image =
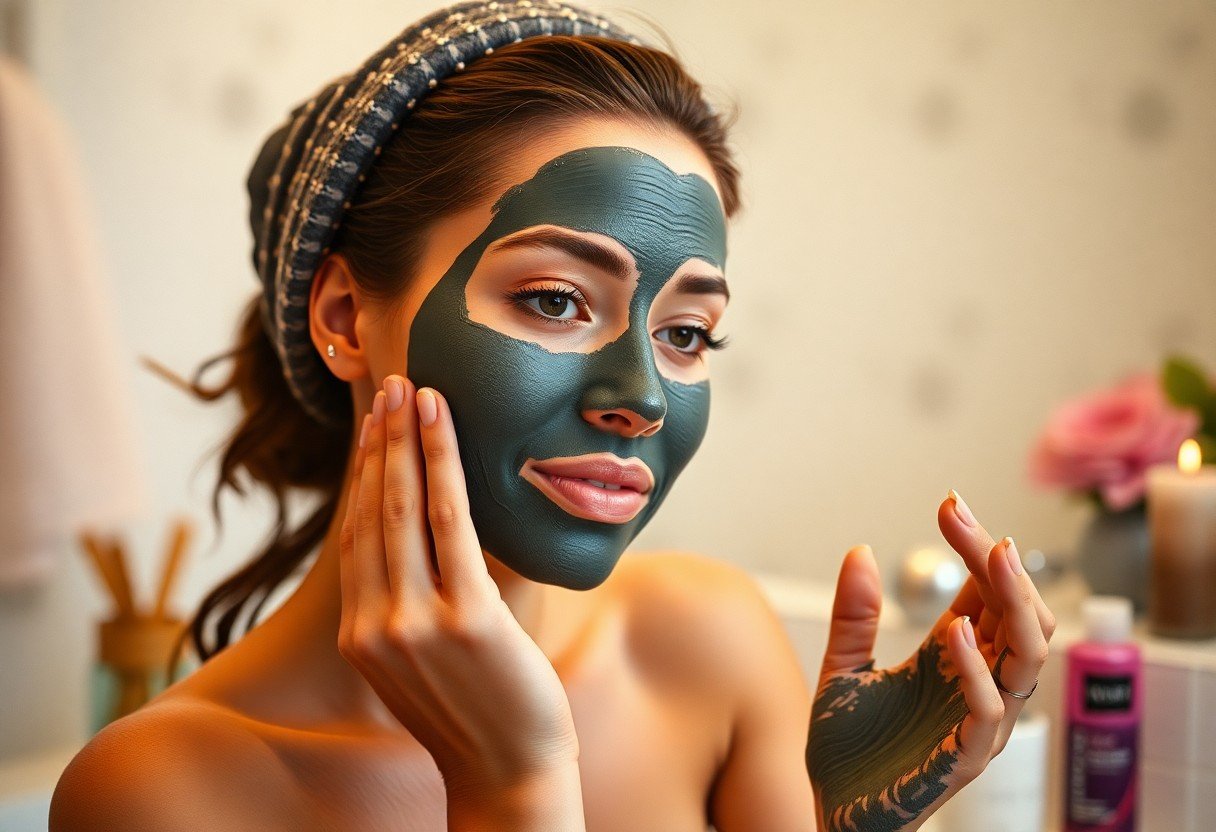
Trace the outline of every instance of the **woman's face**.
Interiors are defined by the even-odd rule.
[[[473,518],[483,548],[511,569],[532,580],[578,589],[594,588],[608,576],[624,550],[652,516],[704,437],[709,413],[708,340],[725,308],[725,220],[712,168],[692,141],[614,122],[597,122],[547,134],[518,152],[502,184],[480,204],[435,226],[402,314],[382,324],[385,372],[403,372],[418,386],[432,386],[448,398],[458,434]]]

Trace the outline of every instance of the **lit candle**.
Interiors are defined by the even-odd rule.
[[[1152,546],[1152,580],[1149,608],[1150,625],[1153,632],[1168,637],[1191,638],[1216,637],[1216,466],[1203,466],[1200,447],[1194,439],[1189,439],[1180,447],[1177,464],[1154,465],[1148,472],[1147,503]]]

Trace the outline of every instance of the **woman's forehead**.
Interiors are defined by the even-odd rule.
[[[572,150],[546,162],[531,178],[507,190],[493,208],[494,217],[480,238],[485,243],[522,228],[547,223],[606,234],[620,241],[641,258],[683,259],[697,255],[721,266],[725,257],[725,220],[718,196],[706,179],[695,173],[679,175],[654,156],[630,147],[600,146]]]
[[[605,118],[582,120],[561,126],[553,130],[534,129],[504,166],[499,195],[514,184],[531,179],[540,168],[553,159],[575,150],[599,146],[630,148],[654,158],[678,175],[695,174],[706,180],[714,190],[717,199],[721,204],[722,196],[714,169],[697,144],[674,128]]]
[[[574,131],[558,137],[550,135],[513,158],[503,170],[498,186],[489,188],[480,203],[436,223],[431,230],[421,264],[421,272],[437,278],[469,244],[482,237],[496,238],[531,224],[558,224],[604,232],[623,240],[631,236],[621,226],[634,223],[635,229],[649,225],[656,234],[666,235],[674,225],[699,228],[699,243],[684,255],[702,256],[720,266],[724,266],[726,220],[721,204],[719,187],[706,159],[692,142],[611,122],[611,131]],[[610,145],[607,139],[636,140],[633,144]],[[588,138],[600,141],[592,147],[579,143]]]

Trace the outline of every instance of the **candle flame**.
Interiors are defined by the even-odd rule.
[[[1178,458],[1178,468],[1185,473],[1193,473],[1199,470],[1202,463],[1202,452],[1197,440],[1190,438],[1183,442],[1179,449]]]

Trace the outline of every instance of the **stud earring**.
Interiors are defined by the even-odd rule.
[[[327,346],[327,355],[331,358],[336,357],[336,351],[335,347],[332,343]]]

